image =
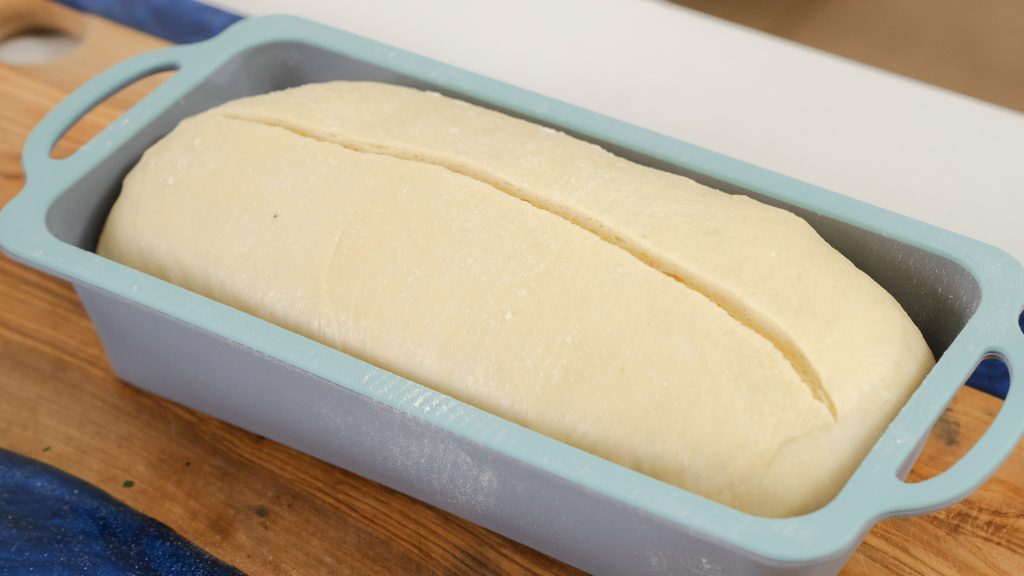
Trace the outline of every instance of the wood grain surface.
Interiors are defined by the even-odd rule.
[[[201,547],[250,574],[575,574],[574,569],[468,522],[298,452],[119,382],[111,371],[97,336],[70,285],[0,257],[0,446],[51,464],[102,488],[133,507],[165,523]],[[842,573],[847,575],[920,574],[1024,574],[1024,451],[1018,450],[992,480],[965,502],[933,515],[883,522],[874,529]],[[44,19],[58,18],[83,39],[80,49],[46,65],[24,68],[0,65],[0,205],[15,195],[24,183],[18,155],[27,133],[57,101],[90,76],[132,54],[162,45],[161,41],[108,22],[54,5],[20,1],[19,8],[42,11]],[[910,479],[929,477],[946,468],[979,436],[1000,406],[999,400],[965,389],[938,424]],[[155,84],[149,79],[120,93],[92,113],[61,142],[62,154],[80,145]]]

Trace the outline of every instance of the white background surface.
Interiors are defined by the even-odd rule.
[[[649,128],[999,246],[1024,260],[1024,114],[989,104],[853,62],[657,0],[522,0],[502,2],[464,0],[292,1],[284,3],[267,0],[207,0],[212,4],[242,15],[288,13],[303,16]]]

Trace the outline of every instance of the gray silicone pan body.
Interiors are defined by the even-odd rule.
[[[24,148],[27,187],[0,214],[0,245],[16,259],[74,282],[119,376],[128,382],[296,448],[449,511],[595,574],[835,574],[874,523],[889,516],[928,512],[963,498],[985,480],[1009,454],[1024,430],[1024,395],[1014,385],[993,425],[971,452],[945,473],[919,484],[901,482],[933,424],[981,358],[1001,357],[1015,378],[1024,364],[1024,337],[1016,324],[1024,304],[1024,274],[1019,263],[997,249],[715,153],[439,63],[330,28],[287,16],[245,20],[208,42],[151,52],[120,64],[81,87],[40,123]],[[340,79],[381,81],[437,90],[568,132],[640,163],[683,174],[730,193],[746,194],[800,214],[827,240],[894,295],[920,327],[940,361],[839,494],[822,509],[797,518],[771,519],[747,515],[552,440],[248,315],[95,255],[92,251],[122,179],[145,150],[183,118],[232,99],[306,83]],[[95,104],[138,78],[169,68],[177,73],[68,159],[52,160],[50,150],[59,137]]]

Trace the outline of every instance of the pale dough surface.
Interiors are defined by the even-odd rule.
[[[383,84],[334,82],[240,100],[190,119],[150,149],[128,176],[99,242],[100,254],[259,316],[556,439],[750,513],[780,516],[809,512],[831,499],[934,362],[922,336],[893,298],[790,213],[632,163],[561,133],[440,95]]]

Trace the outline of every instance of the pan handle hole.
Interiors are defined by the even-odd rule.
[[[963,386],[933,426],[922,451],[907,476],[907,482],[913,483],[923,481],[939,475],[948,469],[969,451],[988,429],[1002,407],[1003,399],[1010,384],[1008,368],[1003,359],[995,355],[988,355],[979,364],[967,385]],[[979,385],[985,379],[999,384],[984,392]],[[1002,391],[1001,395],[993,394]]]
[[[83,116],[69,129],[63,134],[51,151],[51,158],[60,159],[69,157],[105,127],[115,121],[125,111],[143,98],[174,74],[176,70],[168,70],[152,74],[124,87],[93,108]]]

